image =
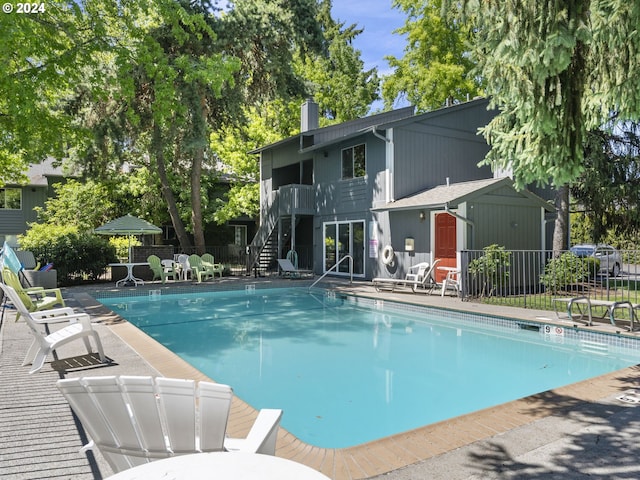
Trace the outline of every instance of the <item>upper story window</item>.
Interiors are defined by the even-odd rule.
[[[342,179],[349,179],[361,177],[364,177],[366,172],[366,159],[365,144],[362,144],[342,150]]]
[[[22,208],[21,201],[21,188],[0,188],[0,209],[4,209],[19,210]]]

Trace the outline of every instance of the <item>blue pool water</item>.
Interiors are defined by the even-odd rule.
[[[303,441],[324,448],[342,448],[370,441],[640,363],[636,348],[605,343],[606,336],[590,334],[590,338],[575,338],[575,330],[542,330],[513,321],[476,319],[469,315],[317,293],[310,294],[304,289],[275,289],[265,290],[154,296],[98,299],[215,381],[233,386],[236,395],[255,408],[283,408],[282,426]]]

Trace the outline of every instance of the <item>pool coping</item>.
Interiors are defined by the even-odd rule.
[[[369,478],[406,467],[488,438],[496,436],[546,417],[565,414],[580,404],[592,403],[636,386],[634,366],[612,373],[460,416],[356,446],[340,449],[326,449],[306,444],[281,427],[278,437],[276,455],[305,464],[336,480]],[[164,376],[213,381],[133,325],[122,319],[88,293],[79,293],[74,296],[81,306],[104,324],[120,339],[127,344],[152,367]],[[493,310],[509,310],[508,315],[491,313],[492,307],[482,307],[450,298],[440,299],[421,295],[397,293],[387,294],[370,291],[367,285],[337,284],[335,290],[358,296],[447,309],[455,311],[514,318],[520,320],[576,327],[574,323],[546,317],[553,313],[493,306]],[[246,435],[257,415],[255,410],[239,398],[234,397],[228,428],[228,435],[241,437]],[[627,335],[605,325],[585,329],[616,335]],[[280,286],[303,286],[298,283],[287,282]],[[514,316],[512,310],[520,315]]]

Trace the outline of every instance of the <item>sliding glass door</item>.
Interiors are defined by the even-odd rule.
[[[324,224],[324,271],[326,272],[332,267],[341,259],[348,255],[353,256],[353,275],[364,276],[365,240],[364,220],[357,221],[339,222],[329,222]],[[350,260],[346,260],[338,266],[336,273],[338,274],[349,275]]]

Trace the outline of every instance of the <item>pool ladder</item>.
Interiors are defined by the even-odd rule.
[[[333,270],[337,268],[345,259],[349,259],[350,283],[354,282],[353,281],[353,264],[354,258],[350,255],[345,255],[319,278],[315,281],[308,287],[309,291],[327,275]]]

